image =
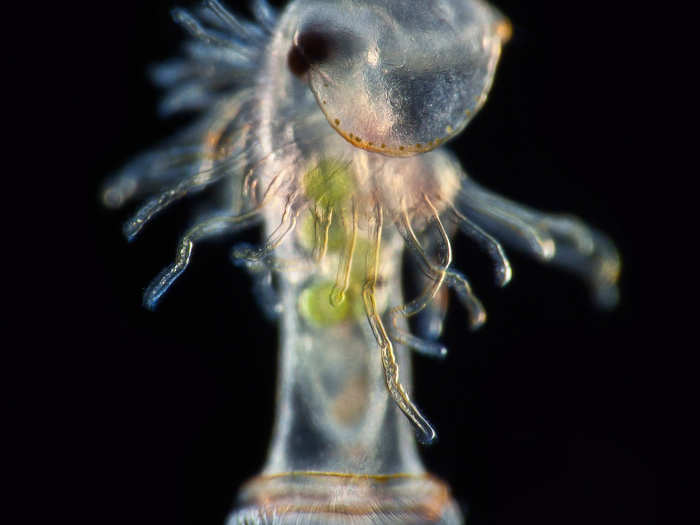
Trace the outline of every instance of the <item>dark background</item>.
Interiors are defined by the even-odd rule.
[[[662,450],[659,441],[672,414],[661,401],[667,382],[661,363],[671,340],[657,329],[672,326],[672,313],[661,299],[664,233],[656,217],[663,214],[650,181],[655,168],[649,156],[648,128],[654,105],[638,88],[641,54],[633,35],[636,22],[627,4],[593,8],[566,2],[502,1],[497,4],[514,24],[514,39],[506,46],[489,101],[467,130],[451,144],[471,176],[490,189],[533,207],[576,214],[616,239],[623,258],[620,307],[612,313],[597,312],[579,280],[509,250],[515,278],[503,291],[494,286],[489,260],[463,237],[455,240],[455,262],[469,277],[489,312],[489,322],[475,335],[465,330],[465,313],[456,302],[450,310],[444,340],[452,352],[444,363],[415,357],[416,400],[439,432],[439,443],[421,451],[429,470],[449,481],[458,500],[469,505],[470,524],[656,523],[660,512],[657,500]],[[70,58],[81,81],[68,100],[77,117],[57,131],[80,143],[81,166],[71,177],[76,190],[67,206],[81,215],[58,281],[65,288],[48,314],[42,354],[49,354],[56,341],[70,349],[43,359],[37,371],[51,445],[64,471],[84,482],[71,496],[100,523],[223,524],[239,485],[261,469],[270,435],[274,404],[277,334],[254,305],[249,277],[229,264],[229,243],[208,243],[199,248],[188,271],[164,298],[156,314],[145,311],[140,304],[143,287],[170,259],[197,199],[185,201],[154,221],[136,242],[127,245],[119,230],[130,211],[106,211],[97,200],[103,179],[134,154],[181,126],[183,120],[159,121],[154,114],[158,95],[145,78],[146,67],[175,53],[184,36],[169,16],[173,1],[123,1],[103,14],[89,8],[75,14],[75,55]],[[255,242],[255,232],[242,237]]]

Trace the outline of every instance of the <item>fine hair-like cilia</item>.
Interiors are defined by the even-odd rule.
[[[439,341],[449,288],[469,312],[469,323],[474,329],[486,321],[485,310],[465,277],[453,267],[450,237],[458,228],[493,259],[496,282],[503,287],[511,278],[511,266],[500,243],[507,242],[542,261],[564,267],[586,279],[598,304],[609,308],[616,303],[620,259],[608,238],[571,216],[543,214],[487,191],[466,175],[445,143],[458,134],[485,103],[502,47],[511,34],[510,24],[499,11],[479,0],[295,0],[279,13],[263,0],[251,2],[255,23],[233,14],[216,0],[207,0],[200,8],[172,10],[174,19],[189,35],[182,57],[161,63],[151,71],[155,83],[167,91],[159,107],[163,117],[187,111],[197,116],[188,127],[159,146],[135,158],[109,180],[102,195],[106,206],[118,207],[134,199],[147,198],[123,230],[130,240],[169,205],[217,183],[222,186],[222,208],[197,220],[181,238],[174,261],[145,290],[144,305],[151,310],[188,265],[197,242],[262,223],[267,234],[262,246],[236,245],[232,251],[233,260],[253,272],[258,300],[271,318],[284,314],[286,332],[331,341],[363,341],[372,354],[390,398],[412,424],[421,443],[433,442],[436,432],[411,400],[400,375],[396,348],[408,348],[437,357],[447,353]],[[390,408],[373,392],[358,410],[338,415],[321,402],[315,409],[343,423],[326,432],[340,443],[363,439]],[[276,442],[265,472],[303,471],[380,473],[393,467],[327,464],[313,458],[298,464],[280,452],[284,423],[278,422]],[[423,292],[410,300],[402,301],[400,267],[405,246],[416,265]],[[405,319],[420,314],[422,334],[411,334]],[[414,458],[402,470],[422,471]],[[363,371],[364,382],[371,382],[374,372]],[[329,357],[328,372],[339,364]],[[355,343],[341,343],[350,354]],[[348,382],[354,395],[362,388]]]

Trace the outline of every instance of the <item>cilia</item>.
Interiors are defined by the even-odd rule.
[[[109,181],[102,196],[107,206],[118,207],[133,199],[150,196],[123,229],[133,240],[145,225],[174,202],[218,183],[224,205],[196,222],[181,238],[174,261],[147,288],[143,303],[151,310],[187,267],[197,242],[262,223],[267,237],[260,246],[236,245],[232,260],[253,272],[258,300],[268,315],[281,318],[282,342],[276,424],[269,457],[262,473],[245,486],[229,523],[461,523],[461,514],[444,483],[424,472],[410,428],[422,444],[435,440],[436,432],[409,396],[410,372],[407,349],[442,357],[447,351],[439,342],[449,288],[464,305],[474,329],[484,323],[487,315],[465,276],[453,268],[450,238],[458,228],[492,257],[497,284],[504,286],[511,278],[511,266],[499,241],[510,243],[544,262],[560,265],[584,277],[598,303],[607,307],[615,305],[620,261],[614,246],[606,237],[572,217],[540,213],[487,191],[468,177],[445,144],[462,130],[486,101],[503,44],[510,36],[511,26],[499,11],[478,0],[294,0],[279,14],[263,0],[252,1],[255,23],[235,15],[215,0],[191,10],[175,9],[172,16],[189,34],[184,56],[159,65],[152,73],[156,83],[167,90],[161,113],[196,112],[195,122],[164,144],[134,159]],[[401,259],[407,246],[422,293],[404,301],[401,290]],[[406,321],[419,315],[421,334],[411,334]]]

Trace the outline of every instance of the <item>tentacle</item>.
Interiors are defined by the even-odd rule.
[[[158,115],[163,118],[182,112],[202,110],[211,106],[222,97],[220,94],[214,94],[210,91],[208,86],[204,85],[198,78],[185,83],[182,83],[168,91],[166,95],[159,102],[157,108]]]
[[[587,256],[574,246],[564,244],[558,245],[556,257],[552,261],[552,263],[577,274],[587,281],[591,289],[594,300],[599,307],[606,309],[612,309],[617,305],[619,298],[618,282],[621,269],[621,258],[615,246],[609,238],[597,231],[592,229],[588,231],[592,234],[594,250]]]
[[[552,263],[577,274],[589,284],[595,301],[599,307],[607,309],[615,307],[619,299],[618,281],[621,269],[621,259],[618,251],[612,241],[602,233],[586,225],[577,218],[558,215],[543,215],[538,216],[540,227],[552,233],[557,239],[557,251]]]
[[[349,221],[343,212],[341,215],[345,237],[344,248],[340,256],[336,278],[336,280],[331,292],[330,301],[333,306],[337,306],[343,302],[346,293],[349,287],[351,270],[356,247],[358,224],[358,215],[356,205],[353,199],[351,203],[351,218]]]
[[[451,211],[457,219],[457,223],[461,231],[473,240],[486,251],[493,261],[495,266],[497,284],[502,287],[509,283],[512,277],[512,269],[509,261],[500,243],[494,238],[450,205]]]
[[[237,36],[247,41],[259,41],[264,40],[265,36],[260,28],[254,24],[248,22],[240,21],[233,13],[228,10],[217,0],[206,0],[205,5],[214,12],[229,29]]]
[[[268,267],[264,271],[254,274],[253,292],[257,303],[268,320],[275,320],[281,313],[283,307],[273,283],[273,273]]]
[[[207,170],[195,174],[181,181],[171,188],[148,200],[124,226],[124,232],[129,241],[133,240],[147,223],[158,214],[177,201],[193,192],[199,191],[216,182],[231,172],[238,173],[239,168],[236,164],[243,160],[240,155],[231,157]],[[266,155],[251,167],[243,180],[250,176],[266,162],[273,158],[274,154],[293,145],[289,143]],[[259,207],[267,197],[273,184],[267,186],[262,202],[256,200]],[[273,178],[273,182],[279,179],[279,175]]]
[[[460,191],[458,208],[461,213],[476,223],[485,224],[486,229],[493,228],[503,232],[509,237],[523,240],[530,251],[544,261],[552,259],[555,254],[555,241],[547,232],[537,228],[533,223],[529,211],[504,198],[483,189],[469,179],[463,178]]]
[[[233,259],[234,264],[245,267],[253,278],[253,295],[257,304],[261,309],[268,320],[275,320],[280,314],[282,310],[282,305],[273,282],[273,273],[274,267],[266,261],[246,261],[234,258]]]
[[[448,306],[449,300],[448,288],[443,285],[438,291],[432,301],[428,304],[424,310],[417,315],[417,331],[421,336],[429,341],[436,341],[442,334]],[[423,277],[423,281],[427,280]]]
[[[197,224],[187,231],[180,241],[176,254],[175,262],[166,268],[150,283],[145,292],[143,302],[146,308],[153,310],[161,296],[166,292],[173,283],[185,270],[189,264],[195,243],[203,239],[228,233],[234,233],[250,225],[260,219],[259,209],[239,216],[231,216],[217,217]]]
[[[487,191],[468,179],[464,179],[459,198],[459,211],[466,216],[509,241],[517,247],[536,254],[542,259],[578,274],[587,281],[599,306],[606,308],[615,306],[618,296],[617,283],[621,266],[620,257],[613,243],[604,235],[573,217],[545,214],[518,204]],[[548,256],[543,258],[543,246],[547,247]],[[544,242],[534,242],[537,237]]]
[[[393,400],[415,426],[418,432],[418,440],[423,443],[431,443],[436,437],[436,432],[411,401],[399,379],[399,366],[396,360],[391,341],[390,341],[376,307],[375,291],[377,280],[383,223],[383,212],[381,207],[377,207],[375,220],[371,226],[370,238],[373,245],[368,254],[367,263],[367,278],[363,286],[362,295],[367,318],[374,336],[380,348],[382,364],[384,370],[386,386]]]
[[[263,28],[270,33],[274,30],[277,20],[277,14],[272,6],[265,0],[253,0],[251,7],[254,17],[261,26]]]
[[[217,70],[211,72],[217,76],[223,73],[226,76],[237,73],[235,70],[240,70],[244,73],[249,72],[251,68],[255,68],[255,54],[247,52],[242,52],[234,48],[214,46],[208,45],[198,40],[185,42],[184,49],[186,55],[192,62],[204,64]],[[205,78],[207,84],[211,85],[211,78]],[[228,71],[223,66],[230,68]]]
[[[443,345],[434,342],[421,339],[400,328],[398,324],[399,315],[408,318],[422,311],[430,304],[441,287],[452,258],[451,249],[449,238],[441,222],[437,211],[428,197],[423,197],[433,216],[431,220],[434,224],[439,233],[439,260],[438,264],[431,262],[424,249],[413,231],[406,209],[404,208],[400,225],[396,225],[406,240],[423,262],[430,281],[419,297],[406,304],[392,308],[389,315],[391,320],[391,335],[393,339],[406,345],[422,353],[436,357],[444,357],[448,352]]]
[[[231,49],[243,54],[250,53],[249,47],[242,45],[222,34],[218,34],[215,30],[207,29],[193,16],[186,10],[182,8],[174,8],[172,11],[172,16],[175,22],[185,29],[190,35],[208,45]]]
[[[291,194],[287,197],[284,209],[280,223],[268,237],[266,241],[261,248],[253,248],[246,244],[240,245],[234,248],[233,254],[234,260],[239,260],[244,263],[256,263],[269,259],[274,251],[283,241],[290,231],[295,228],[298,214],[300,210],[296,209],[297,192]]]
[[[457,270],[447,269],[445,276],[445,282],[449,287],[455,291],[460,301],[468,311],[470,320],[469,324],[471,329],[476,330],[486,322],[487,314],[481,302],[473,293],[470,285],[466,277]]]
[[[122,168],[120,172],[109,180],[102,192],[102,200],[109,208],[117,208],[122,206],[131,199],[152,191],[161,187],[166,184],[192,173],[200,167],[203,160],[207,158],[206,147],[201,144],[184,146],[176,145],[141,154]]]
[[[333,208],[321,209],[318,223],[319,235],[315,249],[314,257],[317,262],[323,261],[327,252],[328,244],[329,232],[333,219]]]
[[[132,241],[149,221],[156,215],[178,200],[195,191],[199,191],[216,182],[228,174],[227,168],[232,167],[234,159],[230,159],[219,164],[208,170],[201,171],[190,176],[181,181],[174,186],[146,202],[124,226],[123,231],[128,240]]]
[[[153,65],[148,68],[149,77],[152,83],[161,88],[172,89],[191,81],[196,80],[206,85],[209,89],[221,91],[225,91],[224,87],[239,83],[250,74],[250,70],[254,67],[254,62],[247,57],[241,55],[237,60],[234,54],[228,53],[225,64],[212,64],[207,61],[195,60],[188,58],[172,58]]]
[[[244,113],[246,103],[250,100],[251,90],[245,90],[232,99],[214,108],[211,117],[202,119],[182,132],[175,135],[153,150],[139,155],[109,179],[102,192],[102,198],[106,205],[113,208],[120,207],[131,199],[160,189],[166,184],[173,184],[183,180],[187,177],[196,177],[202,170],[203,164],[209,163],[213,164],[209,169],[217,169],[219,162],[224,166],[234,165],[243,160],[246,153],[244,145],[249,128],[248,123],[240,123],[233,132],[226,131]],[[226,151],[222,150],[221,139],[226,134]]]

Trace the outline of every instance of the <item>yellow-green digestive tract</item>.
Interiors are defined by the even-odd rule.
[[[348,164],[334,159],[322,159],[316,166],[305,173],[303,180],[305,195],[309,198],[319,207],[336,212],[340,212],[349,200],[354,188],[353,176]]]

